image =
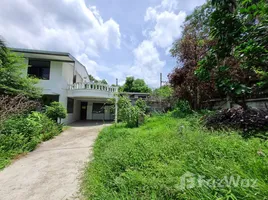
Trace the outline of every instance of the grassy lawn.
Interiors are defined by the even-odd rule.
[[[132,129],[126,128],[122,125],[108,127],[102,130],[94,146],[94,160],[88,164],[83,178],[82,189],[87,199],[206,199],[267,199],[268,195],[268,143],[257,139],[251,139],[247,140],[243,139],[235,132],[210,132],[202,128],[198,122],[199,117],[190,117],[182,119],[177,119],[167,116],[156,116],[148,119],[146,123],[141,127]],[[186,172],[191,173],[192,179],[185,179],[181,178]],[[197,182],[198,175],[207,182]],[[238,184],[234,182],[229,182],[231,175]],[[209,179],[215,180],[215,184],[209,181]],[[253,184],[253,179],[257,179],[257,183]],[[246,181],[250,181],[248,186]],[[193,184],[187,184],[193,181]],[[227,181],[219,181],[223,179]]]

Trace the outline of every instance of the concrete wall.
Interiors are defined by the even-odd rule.
[[[252,108],[263,109],[265,110],[268,109],[268,98],[260,98],[258,99],[249,99],[246,101],[248,106]],[[227,101],[215,100],[211,100],[208,107],[216,110],[220,109],[224,109],[229,107]],[[230,102],[230,107],[237,107],[240,105]]]

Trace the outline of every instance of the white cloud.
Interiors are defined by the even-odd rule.
[[[157,6],[157,8],[161,8],[169,11],[182,10],[186,11],[190,11],[194,10],[195,7],[203,4],[207,1],[205,0],[172,0],[162,0],[161,4]]]
[[[177,12],[176,10],[177,10],[179,6],[179,2],[175,0],[163,0],[160,4],[154,7],[151,7],[147,8],[146,13],[144,17],[144,21],[147,22],[151,22],[152,25],[153,23],[153,28],[150,29],[152,30],[146,30],[145,32],[154,44],[162,48],[166,48],[170,46],[171,46],[175,39],[179,38],[179,37],[181,33],[182,29],[181,27],[184,21],[186,16],[186,12],[185,11],[181,11]]]
[[[161,61],[159,57],[159,54],[157,50],[154,46],[152,42],[148,40],[144,40],[137,48],[133,50],[134,57],[135,59],[134,64],[131,68],[131,72],[136,76],[144,79],[148,84],[152,86],[156,86],[158,84],[159,74],[162,70],[165,64],[165,61]]]
[[[113,67],[113,68],[109,70],[109,74],[113,77],[119,79],[119,83],[124,83],[125,79],[125,77],[132,76],[136,78],[140,78],[144,79],[147,84],[152,87],[155,87],[159,85],[159,75],[165,65],[165,61],[160,60],[160,56],[157,50],[152,41],[146,40],[145,40],[139,44],[133,51],[134,61],[132,65],[117,65]]]
[[[162,48],[165,48],[171,45],[174,41],[176,39],[180,36],[182,29],[181,27],[185,19],[186,15],[186,13],[181,11],[177,14],[176,14],[172,12],[164,11],[165,12],[157,13],[152,20],[156,20],[156,23],[153,30],[149,32],[149,35],[152,41],[157,45]]]
[[[144,19],[145,21],[154,20],[156,18],[157,14],[157,12],[155,8],[149,7],[148,9],[147,7],[146,13]]]
[[[90,74],[96,74],[96,65],[87,61],[91,58],[98,57],[101,50],[104,49],[108,50],[113,47],[116,48],[120,48],[121,40],[121,36],[119,24],[112,19],[105,21],[102,18],[99,12],[95,6],[86,5],[85,0],[45,0],[47,1],[39,0],[0,0],[0,7],[6,9],[1,9],[0,16],[0,34],[6,39],[8,46],[17,47],[39,49],[60,51],[69,52],[82,60],[80,60],[84,65],[91,64],[91,66],[87,66]]]

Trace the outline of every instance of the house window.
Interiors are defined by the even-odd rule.
[[[74,103],[74,99],[70,98],[67,98],[67,113],[73,113]]]
[[[73,78],[73,84],[76,83],[76,75],[74,75]]]
[[[104,104],[102,103],[93,103],[93,106],[92,113],[104,113]]]
[[[45,80],[49,80],[50,72],[50,61],[40,60],[36,60],[30,59],[29,62],[28,71],[28,75],[33,76],[37,78]]]
[[[42,101],[43,105],[45,105],[49,106],[52,102],[57,101],[55,102],[59,102],[59,95],[43,95],[42,97]]]

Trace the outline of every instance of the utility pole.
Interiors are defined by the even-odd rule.
[[[118,78],[116,78],[116,86],[118,86]]]

